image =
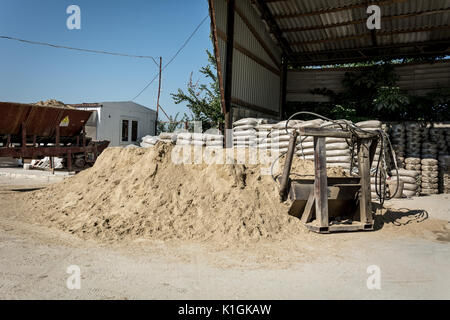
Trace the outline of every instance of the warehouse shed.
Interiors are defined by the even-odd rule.
[[[310,89],[327,86],[339,90],[340,80],[347,69],[305,68],[301,67],[341,64],[381,59],[424,58],[450,55],[450,0],[383,0],[377,1],[343,0],[330,1],[320,0],[209,0],[211,23],[215,54],[218,64],[218,74],[226,129],[230,128],[233,121],[245,117],[283,118],[287,102],[302,101],[321,101],[324,97],[310,95]],[[450,65],[448,61],[428,62],[397,66],[395,70],[400,77],[399,86],[403,89],[421,95],[432,89],[450,86],[449,72]],[[371,4],[381,8],[381,29],[369,29],[366,24],[369,15],[366,11]],[[288,70],[288,65],[295,68]]]
[[[94,111],[86,124],[86,135],[96,140],[106,140],[110,141],[110,146],[122,146],[132,144],[137,144],[145,135],[154,135],[155,131],[156,111],[136,103],[128,101],[122,102],[107,102],[93,103],[71,104],[74,108],[86,110]]]

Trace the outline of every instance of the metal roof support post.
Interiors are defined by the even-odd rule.
[[[285,115],[286,109],[286,104],[287,84],[287,59],[284,55],[282,58],[281,70],[280,79],[280,106],[279,115],[281,121]]]
[[[229,0],[227,3],[227,29],[226,33],[227,37],[226,53],[225,62],[225,82],[224,89],[225,111],[225,129],[232,129],[231,107],[232,93],[232,68],[233,60],[234,38],[234,28],[235,6],[235,0]],[[225,134],[225,147],[232,147],[232,140]]]

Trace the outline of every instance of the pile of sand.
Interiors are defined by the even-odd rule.
[[[108,148],[102,153],[93,167],[48,188],[29,193],[26,202],[33,220],[42,224],[59,228],[85,238],[91,238],[108,241],[141,238],[168,240],[172,239],[215,240],[222,242],[246,241],[265,238],[282,239],[305,231],[299,220],[288,215],[288,204],[280,203],[277,185],[270,176],[262,175],[260,165],[228,164],[224,165],[190,164],[174,164],[171,160],[172,145],[159,142],[154,148]],[[297,174],[313,174],[313,162],[295,159],[294,167]],[[329,176],[343,175],[342,169],[334,168],[329,170]]]
[[[55,99],[49,99],[45,101],[40,101],[34,104],[37,106],[51,107],[60,108],[73,108],[72,106],[64,104],[64,103]]]

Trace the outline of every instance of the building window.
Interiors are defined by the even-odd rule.
[[[132,121],[132,141],[135,142],[137,141],[138,137],[138,121]]]
[[[127,120],[122,120],[122,142],[128,142],[129,138],[128,137],[129,125],[129,121]]]

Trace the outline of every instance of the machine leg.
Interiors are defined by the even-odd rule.
[[[316,219],[320,226],[322,232],[327,232],[329,227],[328,206],[327,182],[326,159],[326,142],[325,137],[314,137],[314,158],[315,174],[314,189],[315,207]]]
[[[371,140],[369,139],[362,139],[358,147],[358,156],[360,179],[361,189],[359,203],[360,201],[360,219],[361,223],[369,225],[373,224],[371,201],[370,173],[370,162],[369,151]]]

